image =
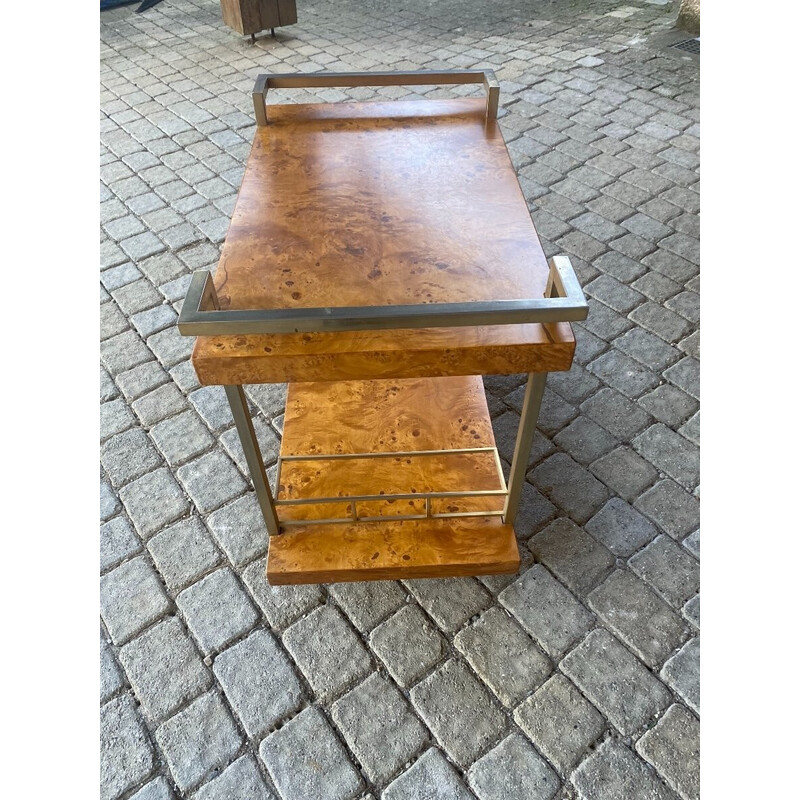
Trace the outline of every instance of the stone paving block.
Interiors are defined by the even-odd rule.
[[[465,622],[489,606],[492,598],[475,578],[446,578],[435,579],[405,580],[404,584],[439,627],[446,632],[452,632],[461,628]]]
[[[379,784],[385,783],[407,762],[419,752],[428,739],[427,731],[412,712],[404,698],[392,682],[377,673],[373,673],[366,680],[334,703],[331,710],[331,716],[343,735],[349,747],[360,763],[370,781]]]
[[[263,741],[260,747],[260,757],[265,764],[274,783],[283,798],[314,798],[318,800],[349,800],[358,796],[363,786],[363,781],[325,718],[317,708],[307,708]]]
[[[211,675],[202,662],[197,650],[178,619],[171,617],[151,628],[124,646],[120,651],[120,659],[136,695],[148,716],[155,721],[160,721],[172,714],[175,710],[207,689],[212,682]]]
[[[375,628],[369,638],[370,648],[382,659],[390,674],[400,686],[407,688],[414,684],[437,663],[441,660],[445,653],[445,641],[434,624],[422,612],[417,605],[410,604],[401,608],[398,612]]]
[[[116,435],[102,444],[100,450],[100,461],[110,478],[113,485],[117,487],[131,481],[156,467],[161,463],[161,459],[144,431],[139,428],[135,428]]]
[[[100,521],[104,522],[112,517],[119,512],[121,506],[118,498],[107,482],[101,480],[100,487]]]
[[[127,520],[121,515],[100,526],[100,569],[102,573],[138,552],[141,548],[141,543]]]
[[[117,383],[126,399],[131,402],[151,391],[169,380],[169,376],[156,361],[149,361],[130,370],[123,372],[116,376]]]
[[[274,630],[282,631],[309,611],[324,602],[324,597],[318,585],[272,586],[266,582],[266,559],[263,558],[250,564],[242,573],[242,577],[250,593]]]
[[[690,494],[669,480],[662,480],[639,498],[635,504],[637,508],[649,517],[663,530],[673,538],[680,539],[699,526],[699,501]]]
[[[100,339],[104,340],[120,333],[129,328],[128,320],[115,303],[107,302],[100,306]]]
[[[569,371],[552,373],[548,377],[548,386],[572,404],[577,405],[593,394],[600,385],[599,380],[575,362]]]
[[[193,366],[190,361],[185,361],[176,365],[170,369],[169,374],[177,386],[185,393],[190,392],[198,387],[199,383]]]
[[[100,711],[100,789],[103,800],[116,798],[142,781],[151,773],[155,766],[155,757],[147,732],[137,712],[132,698],[127,693],[108,702]]]
[[[644,583],[627,570],[616,570],[605,582],[588,596],[588,605],[622,641],[628,645],[639,658],[652,668],[659,666],[680,643],[687,633],[687,629],[678,616]]]
[[[584,523],[595,513],[607,498],[609,492],[594,476],[565,453],[556,453],[534,469],[529,478],[534,485],[579,523]]]
[[[616,556],[626,558],[654,539],[658,532],[654,525],[641,514],[620,498],[611,498],[595,516],[584,526],[586,531],[603,544]]]
[[[184,616],[190,630],[205,655],[220,650],[252,628],[258,620],[258,614],[247,594],[241,587],[233,572],[227,566],[217,570],[181,592],[176,599],[177,604]]]
[[[169,464],[173,467],[180,465],[210,449],[216,443],[214,438],[194,411],[188,410],[164,420],[155,425],[150,431],[150,436]]]
[[[624,284],[628,284],[646,273],[646,268],[636,261],[618,252],[611,251],[605,253],[595,260],[594,265],[604,273],[611,276]]]
[[[215,510],[244,492],[248,487],[241,475],[231,460],[219,450],[215,450],[180,467],[176,474],[200,512],[204,514]]]
[[[661,535],[652,542],[644,549],[631,558],[629,564],[634,571],[652,586],[675,608],[679,608],[692,596],[697,593],[699,586],[699,563],[687,551],[668,537]]]
[[[330,586],[329,593],[343,609],[356,628],[363,633],[367,633],[406,603],[406,593],[399,583],[390,581],[368,581],[358,582],[335,583]]]
[[[129,800],[174,800],[174,795],[170,787],[165,778],[159,777],[148,783],[142,788],[130,797]]]
[[[530,484],[526,482],[523,486],[517,517],[514,526],[517,536],[521,540],[527,539],[551,520],[557,512],[554,505]],[[504,576],[487,576],[483,580],[490,577],[501,580]]]
[[[670,703],[670,694],[664,685],[654,677],[645,666],[605,630],[596,629],[579,645],[562,660],[561,669],[578,687],[581,691],[611,722],[624,735],[630,735],[640,729],[654,716]]]
[[[588,365],[588,369],[611,387],[616,389],[630,399],[634,399],[658,385],[659,377],[636,361],[615,349],[602,354]]]
[[[464,768],[479,756],[492,741],[496,740],[505,729],[507,724],[503,715],[493,702],[489,693],[462,663],[451,659],[429,676],[411,689],[410,696],[413,705],[450,758]]]
[[[117,663],[101,629],[100,642],[100,703],[103,704],[110,698],[126,685],[123,674]]]
[[[381,796],[383,800],[473,800],[474,796],[465,786],[456,772],[437,748],[431,748],[410,768],[389,785]]]
[[[588,749],[604,731],[606,724],[601,714],[580,693],[574,685],[560,673],[556,673],[538,690],[524,701],[514,712],[514,720],[537,747],[556,767],[563,775],[567,775]]]
[[[179,389],[173,383],[167,383],[133,402],[132,408],[144,426],[150,427],[166,418],[174,415],[186,407],[186,401]]]
[[[140,556],[122,564],[100,578],[100,608],[103,619],[115,644],[122,644],[134,636],[169,611],[171,604],[165,593],[156,573],[144,557]]]
[[[204,386],[191,393],[189,399],[205,422],[213,431],[218,432],[232,425],[233,419],[223,387],[219,386]]]
[[[631,751],[616,739],[610,739],[604,743],[582,763],[574,773],[572,780],[582,800],[592,800],[601,796],[605,800],[632,800],[632,798],[647,798],[647,800],[677,800],[678,796],[667,787],[648,766]]]
[[[527,741],[520,734],[512,734],[491,751],[477,761],[469,770],[468,777],[470,785],[481,800],[551,800],[560,786],[560,782],[555,772]]]
[[[114,264],[108,263],[108,269],[103,268],[102,257],[101,258],[101,269],[103,269],[100,278],[102,286],[109,292],[113,292],[117,289],[127,284],[134,282],[142,277],[141,273],[132,263],[119,263],[125,260],[124,255],[119,251],[122,258]]]
[[[590,469],[602,482],[628,502],[632,502],[658,478],[658,472],[653,466],[638,455],[630,447],[620,446],[591,464]]]
[[[688,550],[699,560],[700,554],[700,531],[698,529],[684,539],[682,543],[684,547]]]
[[[338,609],[329,604],[315,610],[294,624],[284,632],[283,639],[284,644],[310,684],[317,696],[324,700],[332,700],[367,675],[370,671],[371,659],[358,636],[349,626]]]
[[[644,300],[643,296],[610,275],[602,274],[584,288],[586,293],[604,303],[619,313],[628,313]]]
[[[161,363],[168,369],[191,356],[194,340],[190,337],[182,337],[178,331],[177,327],[173,326],[152,335],[147,340],[147,346]]]
[[[249,493],[229,504],[224,506],[208,517],[208,525],[215,538],[234,566],[241,566],[266,553],[268,546],[268,536],[259,505],[254,493]]]
[[[669,384],[663,384],[639,398],[639,403],[644,408],[657,420],[671,427],[677,427],[697,411],[699,405],[697,401],[684,392]]]
[[[261,738],[275,727],[278,722],[290,716],[300,708],[303,698],[301,684],[294,672],[290,661],[271,633],[265,630],[257,630],[216,657],[213,669],[234,711],[241,720],[248,735],[253,738]]]
[[[691,330],[689,322],[684,318],[664,307],[648,301],[634,309],[629,315],[629,319],[633,321],[668,343],[674,344],[680,341]]]
[[[498,598],[499,602],[510,611],[525,629],[552,658],[558,658],[590,629],[594,620],[593,615],[577,601],[575,597],[551,576],[543,565],[535,565],[512,584],[501,592]]]
[[[105,403],[117,397],[119,393],[115,384],[114,381],[106,370],[102,366],[99,368],[100,380],[100,394],[99,398],[101,403]]]
[[[554,392],[545,389],[537,422],[537,428],[548,436],[551,436],[560,430],[576,416],[578,410]],[[523,385],[507,395],[503,399],[510,406],[521,413],[524,401],[525,386]]]
[[[696,399],[699,399],[699,361],[695,358],[687,357],[671,367],[664,372],[664,376],[673,383]]]
[[[696,718],[681,706],[676,704],[670,707],[654,728],[648,731],[636,744],[636,749],[641,756],[654,765],[670,787],[678,793],[683,800],[698,800],[700,793],[700,725]]]
[[[152,535],[163,526],[175,520],[188,511],[189,505],[182,491],[167,469],[162,468],[149,473],[120,489],[120,497],[139,535],[145,539]]]
[[[163,300],[161,295],[148,280],[143,278],[126,285],[112,292],[112,296],[124,313],[129,317],[137,313],[161,304]]]
[[[598,337],[609,342],[633,327],[631,321],[623,315],[617,313],[604,304],[589,297],[587,301],[589,315],[586,321],[582,323],[585,328]]]
[[[158,570],[161,574],[170,590],[178,591],[184,588],[219,564],[222,558],[199,518],[190,517],[167,528],[148,541],[148,549]]]
[[[213,691],[203,695],[177,714],[159,726],[155,732],[155,738],[164,754],[172,774],[179,788],[184,792],[198,785],[214,770],[223,767],[236,755],[242,744],[242,739],[229,712],[218,695]]]
[[[685,437],[699,446],[700,444],[700,413],[698,410],[685,424],[678,429],[678,432]]]
[[[653,370],[660,371],[679,360],[681,353],[656,336],[640,328],[634,328],[614,341],[614,347],[622,351],[646,366]]]
[[[508,411],[493,419],[492,425],[498,451],[502,459],[509,463],[513,460],[516,438],[520,422],[520,415],[514,412]],[[553,450],[553,446],[538,430],[535,435],[531,450],[525,465],[530,468]]]
[[[127,330],[102,342],[100,346],[101,361],[112,376],[130,370],[144,362],[152,360],[153,354],[133,330]]]
[[[245,755],[234,762],[217,777],[200,787],[194,796],[195,800],[277,800],[277,796],[268,789],[252,756]]]
[[[538,561],[542,563],[572,591],[580,596],[584,595],[597,585],[609,572],[616,561],[610,551],[568,519],[557,519],[528,542],[528,546]]]
[[[700,595],[698,594],[689,600],[684,606],[682,611],[684,618],[688,620],[693,625],[695,629],[699,630],[700,626]]]
[[[130,428],[136,424],[136,420],[125,402],[121,399],[117,399],[110,402],[105,402],[100,407],[100,440],[102,442],[117,434],[122,432]]]
[[[699,482],[699,450],[696,445],[668,428],[662,422],[652,426],[633,440],[633,446],[641,455],[680,484],[688,488],[695,488]]]
[[[700,642],[698,637],[690,640],[666,663],[661,671],[661,676],[694,711],[699,714],[700,708]]]
[[[464,628],[454,638],[454,646],[464,656],[481,679],[495,694],[505,706],[510,707],[515,705],[546,679],[552,670],[551,662],[536,646],[530,638],[510,617],[508,613],[496,607],[492,607],[481,615],[473,625]]]

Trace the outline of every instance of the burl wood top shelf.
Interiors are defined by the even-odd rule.
[[[269,125],[258,127],[214,281],[220,309],[297,309],[325,306],[388,306],[542,298],[550,271],[496,121],[485,121],[485,101],[471,98],[452,100],[269,106]],[[569,323],[482,326],[198,337],[192,360],[202,384],[356,379],[366,377],[503,373],[568,370],[575,347]]]
[[[195,273],[178,324],[184,335],[197,335],[192,360],[201,384],[224,384],[270,536],[267,577],[274,584],[486,574],[516,571],[519,561],[513,522],[547,371],[569,370],[576,347],[569,320],[586,318],[586,302],[567,259],[546,260],[496,120],[498,86],[493,74],[467,70],[444,73],[315,74],[308,76],[260,76],[253,94],[258,125],[216,274]],[[267,88],[483,82],[487,98],[265,106]],[[497,450],[480,375],[529,372],[530,377],[508,486]],[[269,489],[241,384],[289,382],[275,497]]]

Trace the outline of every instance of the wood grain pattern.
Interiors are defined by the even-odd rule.
[[[222,309],[283,308],[504,300],[542,297],[549,269],[497,124],[484,122],[485,101],[469,98],[456,100],[270,106],[268,125],[258,128],[214,281]],[[524,325],[268,336],[198,337],[192,359],[203,384],[501,372],[555,371],[569,368],[574,350],[571,328],[567,323],[558,326]]]
[[[271,537],[267,573],[269,582],[276,584],[413,577],[437,577],[517,571],[519,556],[512,526],[493,516],[445,519],[393,520],[393,516],[426,513],[423,499],[358,501],[358,515],[386,517],[382,521],[288,526],[279,536]],[[288,389],[281,456],[387,452],[493,447],[495,442],[480,376],[427,379],[291,383]],[[334,491],[360,495],[394,491],[443,489],[451,491],[501,488],[491,453],[447,454],[433,457],[413,456],[333,460],[284,461],[277,499],[322,496]],[[352,512],[349,502],[278,507],[282,520],[347,518]],[[484,512],[503,509],[503,498],[495,495],[431,501],[435,514],[461,511]]]
[[[267,562],[267,581],[273,585],[409,578],[429,578],[514,573],[519,569],[519,550],[511,526],[503,526],[498,517],[474,517],[449,520],[364,522],[350,525],[312,526],[305,528],[293,528],[287,533],[271,537]]]

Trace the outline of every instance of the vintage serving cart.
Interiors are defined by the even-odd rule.
[[[493,574],[517,571],[520,559],[513,528],[547,373],[570,369],[575,345],[570,322],[587,318],[587,304],[567,257],[545,258],[497,122],[499,87],[492,71],[460,70],[444,72],[334,73],[259,76],[253,93],[257,130],[217,271],[194,274],[178,323],[181,334],[197,336],[192,359],[200,384],[224,385],[270,539],[266,578],[273,584]],[[266,105],[268,88],[460,84],[483,84],[487,98]],[[524,405],[507,484],[495,443],[481,375],[528,373]],[[288,387],[276,491],[271,493],[242,385],[286,382]]]

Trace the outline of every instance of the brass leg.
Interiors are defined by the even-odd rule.
[[[520,421],[510,473],[508,488],[503,518],[505,524],[514,524],[524,483],[528,459],[536,429],[539,411],[548,373],[529,373]]]
[[[238,385],[225,385],[225,390],[234,419],[255,490],[268,532],[270,536],[277,535],[279,531],[279,524],[259,447],[245,396],[242,387]]]

